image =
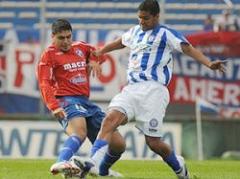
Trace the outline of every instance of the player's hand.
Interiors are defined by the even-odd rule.
[[[58,108],[53,111],[52,112],[52,113],[54,116],[55,117],[58,119],[64,119],[66,116],[65,112],[63,108]]]
[[[215,61],[211,61],[209,65],[209,68],[213,70],[219,70],[219,71],[224,73],[226,70],[225,65],[224,67],[224,63],[228,62],[226,60],[220,61],[222,60],[217,60]]]
[[[96,57],[94,58],[98,60],[97,61],[101,64],[105,62],[106,58],[105,54],[100,50],[102,49],[98,49],[96,50],[95,50],[91,52],[91,56],[92,56]]]
[[[101,57],[103,55],[100,49],[98,49],[96,50],[91,52],[92,54],[93,55],[97,57]]]
[[[93,77],[98,76],[96,77],[100,76],[100,75],[102,71],[101,64],[100,66],[99,62],[94,61],[90,61],[88,65],[88,74],[90,77],[91,73]]]

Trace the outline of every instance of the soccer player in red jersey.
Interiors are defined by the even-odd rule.
[[[96,138],[105,114],[100,108],[89,100],[90,87],[89,80],[90,70],[93,75],[97,75],[101,72],[100,61],[90,52],[96,48],[84,42],[72,42],[72,28],[70,23],[64,19],[57,19],[52,25],[52,44],[43,53],[39,62],[37,74],[41,93],[44,102],[48,108],[58,120],[68,136],[59,154],[57,162],[51,166],[50,171],[54,174],[63,173],[65,177],[77,175],[80,173],[81,169],[74,162],[70,162],[71,157],[77,152],[84,141],[86,137],[93,143]],[[112,164],[120,158],[125,149],[125,143],[118,131],[115,131],[111,141],[108,153],[104,156],[105,160],[102,165],[109,165]]]

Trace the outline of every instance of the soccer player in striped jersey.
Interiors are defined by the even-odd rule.
[[[96,138],[101,125],[101,123],[105,115],[100,108],[89,100],[90,87],[89,86],[89,69],[94,74],[98,75],[101,71],[99,58],[90,54],[95,48],[84,42],[72,42],[72,28],[70,23],[64,19],[57,19],[52,25],[52,44],[43,53],[39,62],[37,76],[38,76],[39,86],[44,102],[49,109],[58,120],[68,136],[61,151],[59,153],[58,159],[56,163],[52,165],[50,170],[52,174],[63,173],[64,177],[79,175],[80,169],[74,162],[70,162],[71,157],[75,154],[83,143],[86,137],[93,143]],[[109,149],[105,156],[111,160],[110,164],[118,160],[125,149],[125,142],[119,132],[115,131],[111,140]]]
[[[108,52],[126,47],[130,48],[130,54],[127,72],[128,84],[124,87],[122,91],[113,98],[110,103],[107,114],[103,122],[97,138],[92,148],[92,155],[90,162],[99,168],[99,174],[103,176],[107,174],[108,170],[104,164],[108,162],[108,159],[104,158],[99,154],[107,151],[111,137],[118,126],[126,124],[130,120],[135,119],[137,128],[144,133],[146,142],[150,149],[161,157],[171,168],[176,174],[178,178],[184,179],[188,179],[189,175],[183,157],[177,156],[171,148],[161,138],[161,131],[163,120],[167,106],[169,102],[169,93],[167,88],[172,76],[173,61],[172,52],[177,51],[188,55],[209,68],[213,70],[217,70],[224,71],[224,67],[221,61],[210,61],[205,55],[195,48],[178,32],[159,23],[160,8],[157,0],[145,0],[138,6],[138,16],[139,24],[131,28],[119,38],[112,42],[108,43],[102,48],[93,53],[98,56]]]

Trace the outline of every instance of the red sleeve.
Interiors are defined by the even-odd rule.
[[[44,52],[39,62],[37,70],[37,75],[39,87],[44,102],[48,108],[48,109],[52,111],[60,107],[58,101],[55,97],[54,93],[56,89],[54,88],[55,83],[53,79],[52,70],[53,66],[50,60],[51,60],[48,53],[46,52]]]
[[[96,48],[88,44],[88,50],[89,54],[88,58],[90,58],[87,60],[92,61],[96,61],[100,63],[101,65],[104,61],[105,63],[105,55],[100,55],[102,56],[97,57],[93,55],[92,54],[91,52],[95,50],[96,50]]]

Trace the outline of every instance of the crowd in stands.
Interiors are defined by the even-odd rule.
[[[222,31],[239,31],[240,29],[240,16],[239,12],[238,15],[234,14],[233,13],[231,9],[226,9],[221,12],[223,13],[219,15],[214,18],[212,18],[214,17],[210,14],[209,13],[204,21],[203,31],[213,31],[217,32]]]
[[[138,5],[142,0],[67,0],[47,0],[44,6],[40,0],[29,1],[27,0],[10,0],[8,1],[0,1],[0,32],[13,28],[19,30],[30,30],[28,29],[38,30],[43,27],[50,27],[51,22],[59,18],[66,18],[73,24],[74,29],[87,30],[96,30],[100,29],[107,30],[125,30],[137,23],[136,12]],[[235,31],[240,29],[240,14],[235,13],[240,10],[240,0],[232,0],[233,4],[232,10],[225,10],[228,6],[223,1],[213,0],[181,0],[166,0],[161,2],[160,0],[162,9],[160,17],[162,23],[185,34],[189,34],[204,30],[207,31],[219,31],[228,30]],[[43,20],[45,24],[42,23]]]

